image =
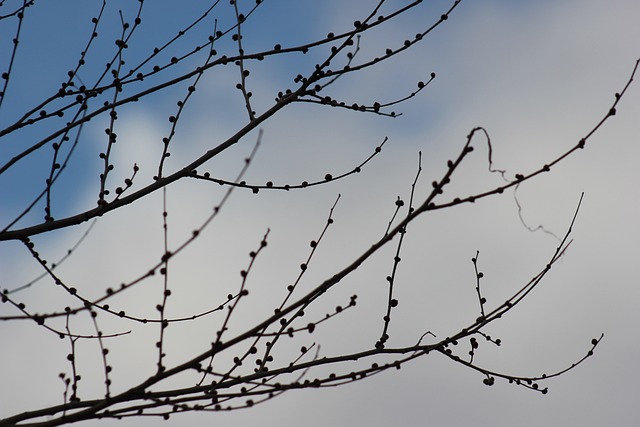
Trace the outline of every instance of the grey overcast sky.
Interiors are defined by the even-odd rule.
[[[175,317],[209,308],[222,289],[233,289],[247,257],[270,227],[269,248],[258,260],[250,297],[233,326],[239,328],[271,310],[307,255],[309,241],[317,237],[338,194],[335,221],[311,266],[305,285],[309,287],[340,269],[383,234],[398,196],[407,199],[422,151],[422,192],[445,171],[447,160],[456,156],[473,126],[484,126],[492,137],[494,165],[512,175],[531,171],[568,149],[596,125],[627,81],[640,52],[640,3],[636,0],[571,0],[551,1],[463,0],[447,21],[420,45],[381,67],[336,84],[335,93],[350,101],[388,100],[406,94],[434,71],[438,77],[422,92],[396,109],[404,115],[394,119],[304,105],[291,106],[263,126],[262,144],[246,179],[253,182],[297,182],[351,169],[388,136],[384,150],[357,176],[304,192],[235,193],[203,237],[176,263],[172,282],[177,291],[170,309]],[[500,348],[482,343],[475,360],[488,369],[524,376],[560,371],[589,351],[591,339],[605,335],[593,357],[571,372],[541,384],[550,388],[547,396],[497,380],[493,388],[483,385],[482,376],[438,355],[424,357],[397,370],[339,388],[293,391],[249,410],[175,416],[163,425],[360,426],[414,425],[435,426],[637,426],[640,340],[640,283],[638,269],[640,157],[640,84],[637,78],[612,118],[589,141],[587,147],[518,191],[524,221],[532,228],[540,224],[560,237],[566,232],[582,192],[585,196],[572,233],[573,243],[542,284],[520,306],[485,331],[503,342]],[[498,305],[543,268],[559,242],[548,233],[528,231],[521,221],[512,193],[424,216],[410,226],[397,279],[397,306],[391,328],[391,345],[410,346],[427,330],[442,338],[456,332],[478,316],[472,256],[478,251],[488,305]],[[61,1],[37,4],[27,13],[15,84],[20,93],[8,93],[0,115],[2,127],[57,87],[77,57],[100,2]],[[139,205],[101,219],[78,251],[58,270],[65,279],[92,297],[140,274],[161,254],[161,194],[146,197]],[[63,402],[59,372],[70,370],[65,360],[69,345],[30,323],[0,322],[0,416]],[[386,290],[384,279],[392,269],[393,248],[389,247],[361,268],[314,313],[320,315],[358,293],[359,306],[328,323],[311,338],[321,344],[321,356],[370,347],[379,334]],[[376,1],[265,1],[244,34],[247,49],[297,42],[350,28]],[[235,83],[237,71],[229,66],[203,80],[178,129],[169,169],[177,167],[233,133],[246,119]],[[168,91],[119,112],[116,182],[128,176],[134,161],[141,167],[139,183],[154,175],[162,138],[169,130],[167,119],[183,91]],[[113,322],[112,330],[133,329],[133,333],[110,345],[114,387],[124,388],[153,371],[155,332]],[[168,191],[172,244],[180,242],[221,198],[221,189],[200,183],[177,186]],[[206,2],[147,1],[138,43],[150,47],[184,27]],[[413,13],[362,39],[360,56],[367,57],[409,37],[446,11],[453,1],[427,1]],[[95,205],[98,159],[90,143],[68,175],[60,215]],[[501,178],[486,171],[486,145],[478,138],[475,152],[454,178],[442,199],[464,196],[498,185]],[[254,66],[249,81],[260,109],[298,73],[300,57]],[[0,289],[11,289],[40,273],[29,255],[14,241],[0,243]],[[0,220],[4,226],[44,180],[23,171],[0,181]],[[169,360],[178,363],[198,350],[212,323],[168,330]],[[95,343],[78,343],[85,360],[81,392],[89,398],[102,394],[100,365]],[[35,237],[41,253],[51,260],[61,257],[87,227]],[[257,134],[206,166],[213,176],[234,177]],[[28,305],[65,304],[46,282],[23,294]],[[140,288],[119,303],[129,310],[152,313],[157,300]],[[85,423],[106,426],[145,426],[161,423],[156,418]],[[88,125],[84,137],[103,145],[105,122]],[[0,141],[0,161],[5,164],[19,140]],[[2,27],[0,58],[6,65],[10,33]],[[122,7],[131,14],[131,2],[108,1],[109,14]],[[15,314],[9,306],[0,304],[0,316]]]

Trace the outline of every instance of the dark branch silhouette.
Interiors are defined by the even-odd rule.
[[[435,72],[427,72],[428,79],[416,83],[394,82],[398,96],[379,101],[374,87],[364,100],[347,100],[339,85],[400,55],[411,55],[414,48],[448,21],[462,1],[452,1],[450,7],[434,16],[425,13],[422,28],[408,28],[405,41],[379,49],[377,56],[363,53],[361,45],[371,33],[405,15],[421,11],[422,1],[399,3],[381,0],[370,11],[362,7],[360,19],[347,29],[296,44],[254,49],[247,30],[260,25],[259,11],[277,6],[271,2],[212,1],[175,35],[158,34],[159,48],[138,47],[140,33],[145,31],[145,16],[154,3],[140,0],[133,10],[113,12],[106,0],[98,6],[87,35],[85,46],[59,86],[39,95],[39,102],[2,120],[0,143],[14,144],[0,160],[0,181],[30,178],[32,164],[38,164],[46,178],[27,189],[31,198],[13,210],[0,226],[0,242],[20,242],[39,269],[27,283],[2,283],[0,321],[29,323],[68,342],[68,354],[44,355],[58,358],[63,371],[58,375],[64,385],[59,404],[15,414],[3,407],[0,426],[27,425],[53,426],[91,420],[147,416],[165,418],[185,412],[248,408],[296,389],[333,387],[365,379],[422,357],[441,355],[479,375],[488,387],[499,379],[546,395],[548,389],[541,384],[578,366],[594,353],[603,336],[592,339],[586,355],[567,367],[547,374],[519,375],[489,370],[474,361],[481,342],[500,347],[502,339],[490,337],[489,326],[505,317],[542,282],[569,247],[582,196],[558,246],[535,276],[523,279],[521,288],[493,307],[483,295],[480,251],[473,258],[468,292],[477,294],[478,312],[465,319],[467,326],[443,338],[428,330],[416,342],[401,346],[390,346],[392,315],[398,305],[397,292],[405,239],[418,216],[499,195],[525,185],[585,147],[588,141],[614,114],[637,73],[639,62],[600,120],[576,142],[569,142],[562,153],[531,170],[512,174],[494,167],[490,134],[484,127],[473,128],[441,174],[429,170],[431,185],[423,186],[422,152],[418,154],[408,200],[398,197],[389,222],[371,235],[370,247],[317,279],[310,288],[301,284],[334,222],[340,195],[328,210],[326,222],[316,230],[294,280],[273,292],[280,297],[269,313],[248,326],[242,325],[242,310],[261,274],[257,263],[269,245],[270,229],[255,241],[235,282],[222,285],[208,308],[183,315],[172,315],[172,297],[184,279],[172,274],[176,264],[214,222],[225,221],[222,215],[235,192],[285,192],[291,197],[315,187],[345,182],[366,169],[371,171],[389,138],[381,136],[371,154],[345,170],[331,164],[326,175],[294,177],[291,182],[253,181],[245,178],[261,145],[264,123],[304,104],[316,108],[335,108],[345,114],[367,114],[391,121],[401,115],[400,109],[437,83]],[[149,243],[150,253],[157,253],[152,264],[140,263],[138,276],[100,290],[92,283],[71,283],[60,266],[82,250],[95,222],[130,209],[157,192],[162,198],[162,210],[148,213],[163,218],[159,243]],[[345,299],[341,305],[327,307],[325,297],[394,240],[395,244],[386,281],[386,299],[381,318],[366,325],[380,336],[365,349],[325,355],[319,341],[309,341],[309,336],[329,323],[339,324],[345,312],[358,311],[357,294]],[[243,107],[243,124],[190,159],[175,161],[171,154],[181,149],[175,139],[206,79],[226,78],[223,69],[233,69],[235,80],[222,82],[236,88]],[[170,91],[182,93],[168,118],[169,132],[157,143],[161,149],[155,162],[153,178],[145,183],[138,164],[119,165],[115,152],[122,139],[119,119],[130,105]],[[153,358],[142,363],[154,367],[146,378],[126,384],[113,383],[111,343],[138,332],[141,327],[157,335]],[[222,187],[223,193],[216,203],[203,202],[200,222],[178,241],[172,237],[171,194],[178,184]],[[7,112],[10,91],[25,90],[14,73],[21,56],[36,55],[20,48],[23,26],[38,3],[27,0],[0,15],[0,25],[13,28],[14,40],[2,41],[10,55],[3,63],[0,112]],[[445,191],[474,149],[487,147],[489,172],[501,175],[501,184],[472,194],[449,194]],[[320,58],[311,68],[301,61],[299,69],[291,70],[292,87],[282,87],[268,104],[255,79],[260,62],[312,57]],[[190,325],[204,319],[210,322],[210,335],[198,342],[200,348],[177,361],[168,357],[173,344],[166,331],[171,325]],[[98,348],[104,386],[103,392],[81,392],[84,358],[92,357],[78,348],[86,341]],[[64,230],[73,231],[76,241],[64,256],[51,263],[39,252],[40,238]],[[94,204],[66,206],[59,195],[72,191],[81,180],[93,180]],[[218,172],[210,163],[235,147],[245,148],[246,158],[236,163],[237,175],[231,178]],[[65,305],[53,300],[45,311],[36,311],[27,304],[29,293],[39,293],[43,287],[54,287],[65,294]],[[90,148],[99,147],[100,168],[65,180]],[[144,291],[157,310],[153,315],[125,307],[121,297]],[[103,140],[96,142],[86,131],[97,119],[106,124]],[[115,167],[131,171],[120,183],[114,175]],[[110,50],[99,46],[104,37],[110,37]],[[7,385],[19,393],[30,392],[19,385]],[[302,343],[294,350],[286,342]],[[153,279],[161,285],[144,287]],[[522,206],[516,198],[520,220]]]

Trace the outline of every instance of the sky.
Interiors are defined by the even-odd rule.
[[[384,149],[358,175],[302,191],[235,191],[205,233],[172,264],[170,314],[178,316],[205,310],[239,285],[239,275],[268,228],[268,247],[259,256],[249,281],[250,293],[233,322],[235,332],[270,312],[309,254],[309,241],[317,238],[339,193],[333,224],[322,241],[301,286],[309,289],[350,262],[384,233],[398,197],[408,200],[421,151],[422,171],[418,193],[424,197],[462,147],[471,128],[482,125],[491,135],[495,168],[508,170],[508,176],[533,171],[573,146],[600,121],[626,83],[640,54],[640,4],[634,0],[531,1],[462,1],[446,22],[414,48],[377,68],[337,81],[330,93],[349,102],[389,101],[410,93],[434,71],[436,78],[417,96],[394,108],[402,116],[390,118],[305,104],[292,104],[262,126],[261,144],[245,178],[249,182],[297,183],[353,169],[388,136]],[[475,360],[486,368],[524,377],[561,370],[583,357],[593,339],[605,334],[594,355],[573,371],[541,384],[550,388],[546,396],[499,380],[492,387],[484,386],[481,375],[434,354],[372,378],[337,388],[294,391],[247,410],[173,417],[163,425],[197,426],[207,423],[274,426],[383,425],[600,426],[632,426],[637,422],[640,341],[635,330],[640,321],[637,267],[639,228],[640,88],[635,80],[611,119],[589,139],[587,146],[516,192],[525,223],[564,236],[584,191],[569,250],[535,291],[504,318],[485,330],[503,343],[499,348],[482,342]],[[512,191],[474,203],[423,215],[409,226],[396,283],[397,306],[391,324],[390,345],[411,346],[427,331],[445,338],[476,319],[478,312],[472,257],[478,252],[487,306],[499,305],[545,266],[559,242],[552,235],[524,227]],[[2,128],[56,89],[82,50],[99,4],[70,1],[36,4],[26,16],[15,73],[0,114]],[[85,294],[98,297],[106,288],[139,277],[162,253],[162,198],[159,192],[99,220],[80,248],[56,271]],[[31,322],[0,322],[1,415],[61,403],[63,388],[57,373],[69,370],[67,344]],[[393,268],[394,245],[385,248],[325,298],[310,316],[321,316],[357,293],[359,305],[323,325],[315,334],[285,345],[319,343],[321,356],[371,347],[380,333],[385,305],[385,278]],[[204,76],[180,120],[167,169],[172,172],[226,138],[248,119],[236,84],[238,71],[230,66]],[[243,39],[247,50],[289,45],[347,29],[376,3],[366,0],[310,2],[266,0],[249,22]],[[161,144],[185,89],[182,85],[121,109],[116,127],[119,142],[114,149],[113,188],[130,175],[134,162],[141,168],[134,185],[141,186],[156,173]],[[95,206],[105,120],[96,120],[83,129],[82,143],[56,189],[55,218]],[[103,317],[104,330],[133,332],[110,343],[114,388],[123,388],[153,372],[157,331]],[[176,247],[202,222],[224,194],[224,188],[200,181],[179,183],[168,190],[170,245]],[[130,45],[129,64],[188,24],[205,2],[161,2],[145,4],[143,23]],[[266,108],[278,91],[292,86],[295,74],[310,70],[325,50],[252,64],[248,80],[257,110]],[[0,219],[4,227],[42,188],[49,152],[0,177]],[[369,58],[415,34],[449,9],[451,1],[433,1],[361,39],[357,58]],[[501,177],[487,172],[487,146],[479,136],[473,152],[454,176],[441,201],[472,194],[500,185]],[[17,242],[0,242],[0,288],[13,289],[41,273],[30,256]],[[168,363],[183,361],[206,344],[215,318],[167,330]],[[234,179],[259,135],[254,133],[201,168],[215,176]],[[86,225],[34,237],[38,249],[48,260],[60,259],[87,229]],[[100,396],[102,376],[95,342],[80,342],[83,397]],[[152,316],[161,284],[151,281],[113,302],[129,312]],[[120,9],[132,20],[131,2],[110,1],[95,53],[111,52]],[[71,303],[45,280],[20,293],[28,308]],[[0,149],[1,164],[48,129],[44,125],[4,137]],[[192,37],[201,41],[212,28],[214,15],[224,27],[230,8],[225,2]],[[0,20],[2,67],[6,62],[11,24]],[[102,421],[103,426],[157,425],[157,419]],[[90,81],[102,68],[106,53],[82,77]],[[41,221],[42,209],[25,217],[22,226]],[[84,317],[72,327],[91,333]],[[9,306],[1,305],[0,316],[15,314]],[[193,58],[180,66],[193,67],[202,58]]]

